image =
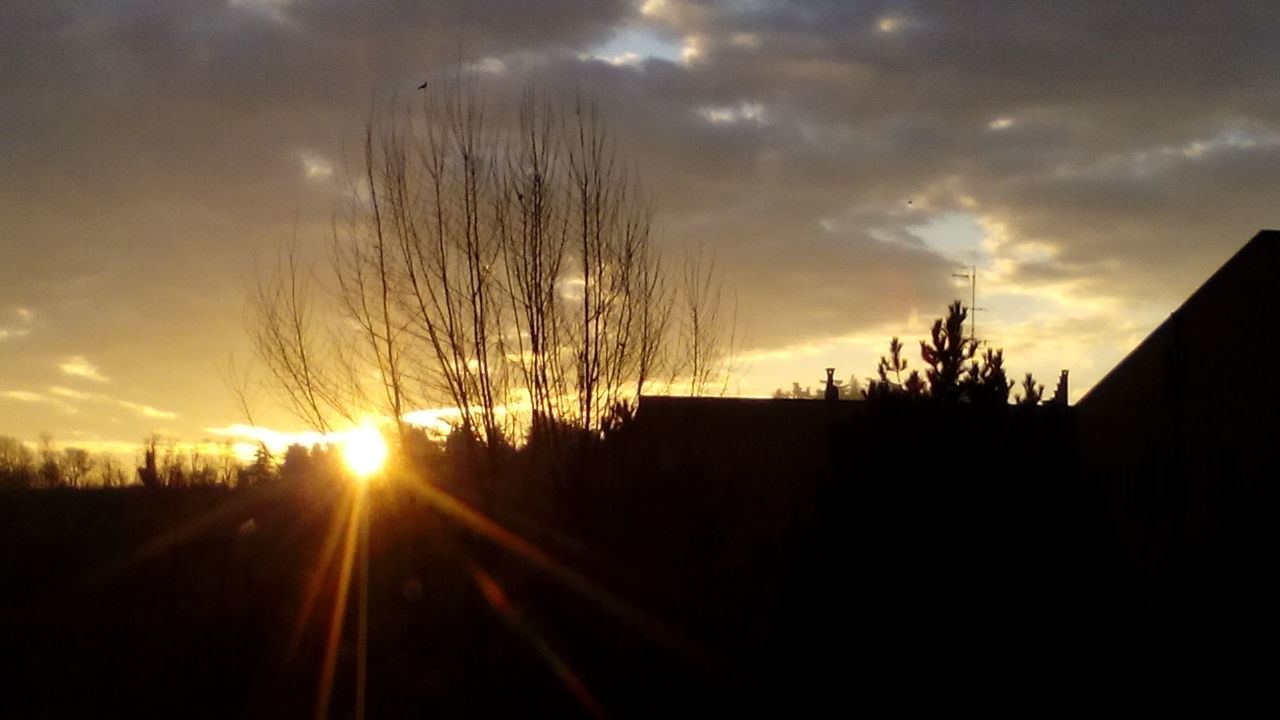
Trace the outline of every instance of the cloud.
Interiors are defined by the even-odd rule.
[[[179,417],[177,413],[160,409],[150,405],[120,399],[101,393],[91,393],[58,386],[48,388],[49,393],[65,398],[74,400],[106,403],[130,410],[143,418],[164,419],[174,419]]]
[[[166,419],[173,419],[178,417],[177,413],[170,411],[162,410],[149,405],[120,400],[114,401],[120,406],[134,411],[140,415],[147,418]]]
[[[708,121],[712,123],[735,123],[747,121],[760,123],[764,122],[765,108],[759,103],[742,103],[737,106],[721,107],[708,107],[698,108],[697,112]]]
[[[29,327],[17,327],[0,325],[0,342],[7,340],[26,337],[29,333]],[[29,326],[32,322],[34,316],[31,310],[23,307],[13,307],[12,311],[17,320],[24,326]]]
[[[227,0],[227,6],[231,8],[238,8],[273,22],[283,24],[289,22],[288,8],[294,0]]]
[[[52,394],[67,398],[78,400],[97,400],[110,399],[104,395],[96,393],[91,393],[79,391],[63,387],[51,387],[48,391]]]
[[[616,66],[640,66],[644,62],[645,58],[636,52],[630,51],[626,51],[610,55],[594,54],[581,53],[578,57],[583,60],[596,60]]]
[[[280,456],[289,446],[297,444],[305,447],[340,444],[353,432],[362,432],[359,427],[346,430],[330,432],[326,434],[313,431],[293,432],[243,424],[231,424],[226,426],[205,428],[205,431],[219,437],[226,438],[233,443],[238,455],[244,460],[251,460],[257,448],[264,444],[273,455]]]
[[[81,377],[99,382],[108,382],[108,379],[99,372],[98,368],[83,356],[71,356],[58,363],[59,369],[65,374],[77,377]]]
[[[0,392],[0,397],[15,401],[32,404],[42,404],[49,405],[58,409],[67,414],[75,414],[79,412],[76,407],[56,398],[52,398],[35,392],[14,390]]]
[[[470,63],[466,63],[463,67],[464,72],[476,74],[501,75],[507,73],[507,65],[501,59],[494,57],[486,57]]]
[[[322,182],[331,178],[334,173],[334,166],[330,160],[312,151],[307,150],[300,153],[299,157],[306,179],[315,182]]]

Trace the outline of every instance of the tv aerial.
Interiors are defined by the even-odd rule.
[[[969,281],[971,292],[971,302],[969,307],[970,313],[970,342],[976,345],[978,341],[976,337],[976,321],[978,310],[986,311],[986,308],[979,308],[976,304],[976,292],[977,276],[976,265],[968,267],[968,272],[958,273],[952,273],[952,278],[964,279]]]

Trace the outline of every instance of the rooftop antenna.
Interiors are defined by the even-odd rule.
[[[968,272],[962,273],[952,273],[952,277],[969,280],[971,286],[970,323],[970,342],[976,346],[978,343],[976,336],[976,317],[979,310],[986,311],[986,308],[980,308],[976,306],[976,286],[977,278],[976,265],[970,267]]]

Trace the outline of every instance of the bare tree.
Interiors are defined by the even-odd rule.
[[[156,489],[164,486],[163,479],[158,469],[157,462],[157,456],[159,437],[155,432],[143,441],[143,464],[135,469],[140,483],[148,489]]]
[[[101,486],[105,488],[122,487],[127,483],[127,478],[122,465],[118,459],[109,453],[100,453],[96,461],[96,465]]]
[[[82,481],[86,480],[94,465],[94,461],[89,452],[81,448],[68,447],[63,449],[59,464],[62,470],[63,479],[66,485],[73,488],[77,488],[81,486]]]
[[[230,441],[222,441],[217,453],[217,483],[227,487],[232,487],[235,483],[240,465],[235,453],[234,447]]]
[[[61,486],[63,482],[62,469],[59,459],[59,455],[54,447],[53,437],[51,433],[44,431],[39,434],[39,462],[37,478],[41,486],[48,488]]]
[[[698,396],[714,391],[723,393],[727,388],[736,338],[736,318],[726,323],[721,314],[723,303],[723,288],[714,261],[700,248],[684,259],[679,298],[680,319],[678,347],[683,351],[679,361],[673,368],[675,375],[687,378],[691,395]]]
[[[282,397],[293,414],[322,432],[330,429],[335,415],[346,414],[348,406],[342,402],[333,373],[333,354],[327,351],[331,346],[315,318],[318,303],[313,267],[303,259],[295,238],[279,255],[274,272],[260,274],[250,302],[247,323],[257,357],[263,362],[275,383],[271,385]]]
[[[275,278],[259,282],[248,317],[256,348],[293,413],[323,431],[337,418],[373,410],[400,420],[411,409],[443,404],[457,408],[464,430],[491,444],[528,425],[574,426],[598,433],[616,407],[628,405],[665,375],[684,377],[698,393],[716,379],[732,337],[718,311],[721,291],[713,263],[699,255],[679,287],[670,287],[652,237],[652,208],[616,147],[597,104],[579,96],[564,105],[527,90],[510,122],[490,117],[484,95],[474,81],[460,78],[433,85],[416,111],[397,107],[375,114],[367,126],[349,200],[335,222],[329,270],[335,315],[328,330],[320,327],[315,273],[292,246],[282,255]],[[672,308],[680,305],[692,320],[673,329]]]
[[[0,435],[0,489],[29,487],[33,484],[36,475],[35,462],[35,454],[22,442],[12,437]]]

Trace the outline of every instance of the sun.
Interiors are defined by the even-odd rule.
[[[381,469],[388,457],[388,447],[380,432],[370,424],[350,430],[346,435],[342,447],[343,459],[352,472],[361,480],[366,480]]]

